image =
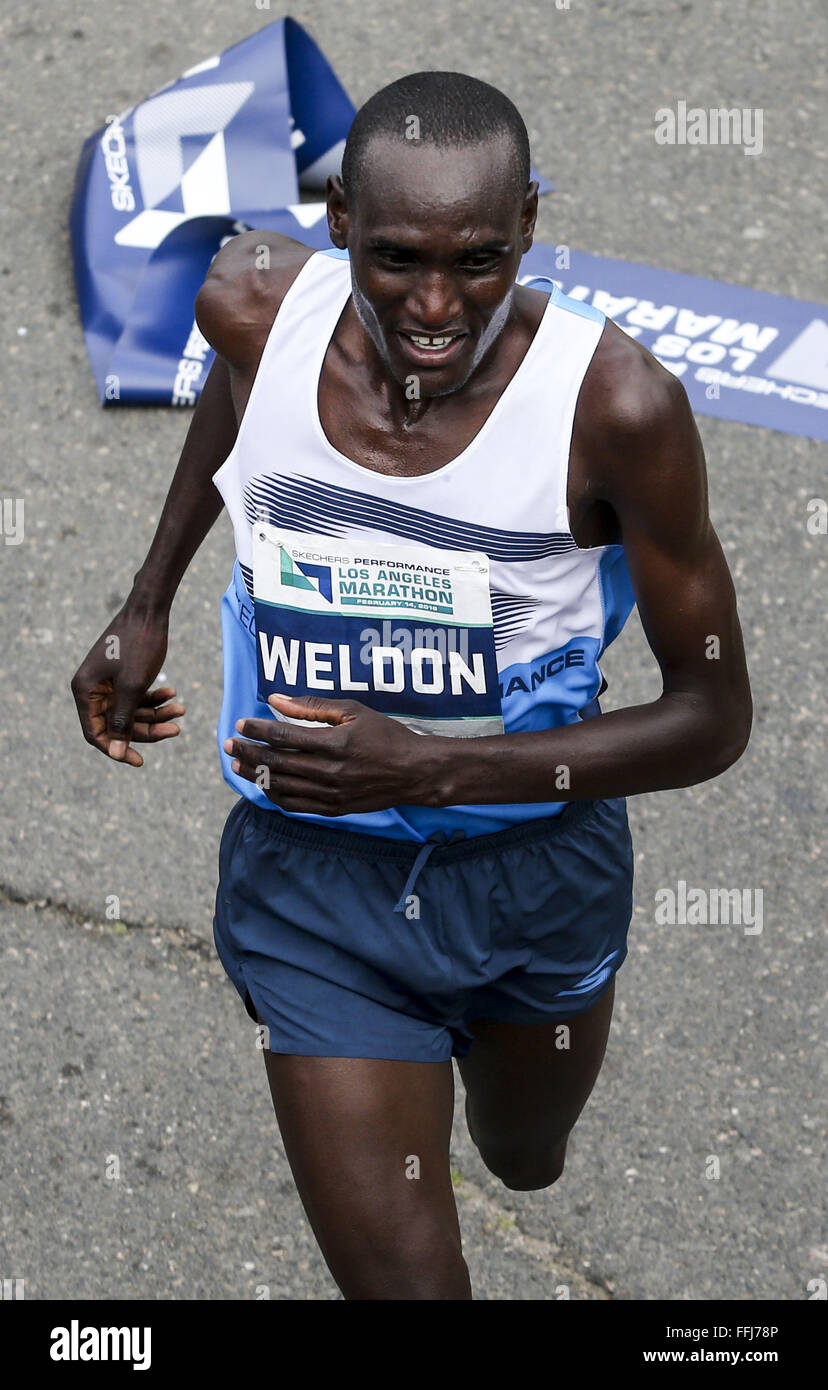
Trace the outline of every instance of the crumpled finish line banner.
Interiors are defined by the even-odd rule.
[[[101,403],[194,404],[213,356],[193,324],[193,300],[223,239],[251,227],[280,231],[319,248],[330,246],[324,221],[300,202],[301,191],[324,188],[328,174],[339,172],[343,146],[356,110],[321,51],[300,25],[284,17],[220,54],[208,59],[141,103],[112,118],[84,144],[78,168],[70,221],[77,291],[86,342]],[[545,193],[552,185],[533,171]]]
[[[86,341],[99,394],[102,402],[168,402],[193,403],[195,391],[174,391],[193,316],[193,298],[222,239],[248,225],[290,230],[292,206],[301,215],[300,188],[323,187],[328,174],[339,169],[343,145],[356,110],[319,48],[296,22],[284,17],[219,55],[206,60],[143,102],[113,118],[85,142],[79,163],[70,221],[77,290]]]

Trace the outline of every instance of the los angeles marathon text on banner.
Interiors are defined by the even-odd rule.
[[[568,296],[595,306],[641,343],[683,382],[694,411],[822,440],[828,439],[828,306],[558,247],[536,243],[522,261],[520,281],[529,284],[536,275],[552,278]]]
[[[355,699],[417,730],[462,737],[503,733],[490,597],[488,557],[482,553],[439,550],[431,547],[345,541],[324,535],[289,531],[259,521],[253,524],[253,574],[257,640],[258,698],[264,703],[270,693]]]

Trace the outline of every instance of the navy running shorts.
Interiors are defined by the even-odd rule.
[[[276,1053],[436,1062],[466,1055],[474,1041],[469,1022],[483,1018],[527,1024],[566,1020],[593,1007],[624,960],[632,905],[633,857],[625,798],[569,803],[558,817],[535,819],[494,833],[446,842],[436,838],[419,845],[308,822],[262,808],[242,796],[230,811],[221,838],[214,932],[217,951],[249,1014],[267,1026],[266,1047]]]

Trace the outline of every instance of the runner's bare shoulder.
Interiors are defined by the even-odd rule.
[[[646,472],[645,455],[647,444],[654,444],[664,429],[677,430],[688,427],[692,415],[684,388],[679,379],[667,369],[643,346],[608,319],[601,337],[584,377],[578,399],[573,433],[578,447],[600,462],[600,472],[619,470],[629,479],[629,461],[625,456],[628,447],[639,455],[639,467]]]
[[[268,334],[286,292],[313,251],[298,241],[272,231],[254,230],[233,237],[216,255],[195,303],[195,315],[199,328],[212,347],[234,368],[244,371],[257,365]]]
[[[586,498],[610,504],[617,515],[649,517],[649,524],[666,530],[687,482],[695,477],[703,487],[703,454],[685,386],[650,351],[608,319],[582,382],[574,420],[570,459],[576,459]]]

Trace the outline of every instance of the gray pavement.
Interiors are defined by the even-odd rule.
[[[221,781],[214,736],[222,681],[218,605],[232,563],[231,529],[223,516],[189,570],[176,601],[166,671],[188,707],[180,739],[149,752],[142,771],[110,765],[81,740],[68,683],[74,668],[123,598],[148,547],[187,426],[186,412],[98,408],[75,306],[66,218],[80,143],[105,117],[276,16],[246,3],[90,3],[34,9],[7,0],[1,25],[4,190],[0,290],[4,346],[1,495],[26,498],[26,542],[0,554],[1,807],[0,1276],[26,1278],[28,1298],[252,1299],[263,1284],[275,1300],[337,1298],[302,1215],[275,1129],[253,1029],[211,951],[219,833],[234,797]],[[630,799],[637,863],[636,910],[606,1064],[573,1140],[565,1178],[547,1194],[508,1193],[479,1163],[458,1108],[453,1157],[466,1250],[480,1299],[618,1298],[806,1299],[808,1281],[828,1275],[824,1204],[825,588],[827,539],[806,532],[806,500],[826,494],[825,448],[811,441],[699,417],[710,470],[711,510],[736,579],[757,707],[753,743],[741,762],[713,784]],[[543,201],[539,233],[544,240],[815,300],[825,299],[825,11],[818,1],[600,4],[459,3],[317,0],[290,11],[311,30],[357,102],[394,76],[421,67],[462,68],[504,87],[527,116],[535,160],[559,190]],[[764,107],[764,154],[755,159],[730,149],[656,147],[652,113],[682,96],[699,105]],[[654,923],[654,892],[678,883],[763,890],[763,930]],[[632,620],[605,662],[611,708],[658,697],[659,679],[637,622]],[[108,895],[119,895],[125,932],[104,915]],[[107,1176],[108,1154],[120,1159],[120,1177]]]

